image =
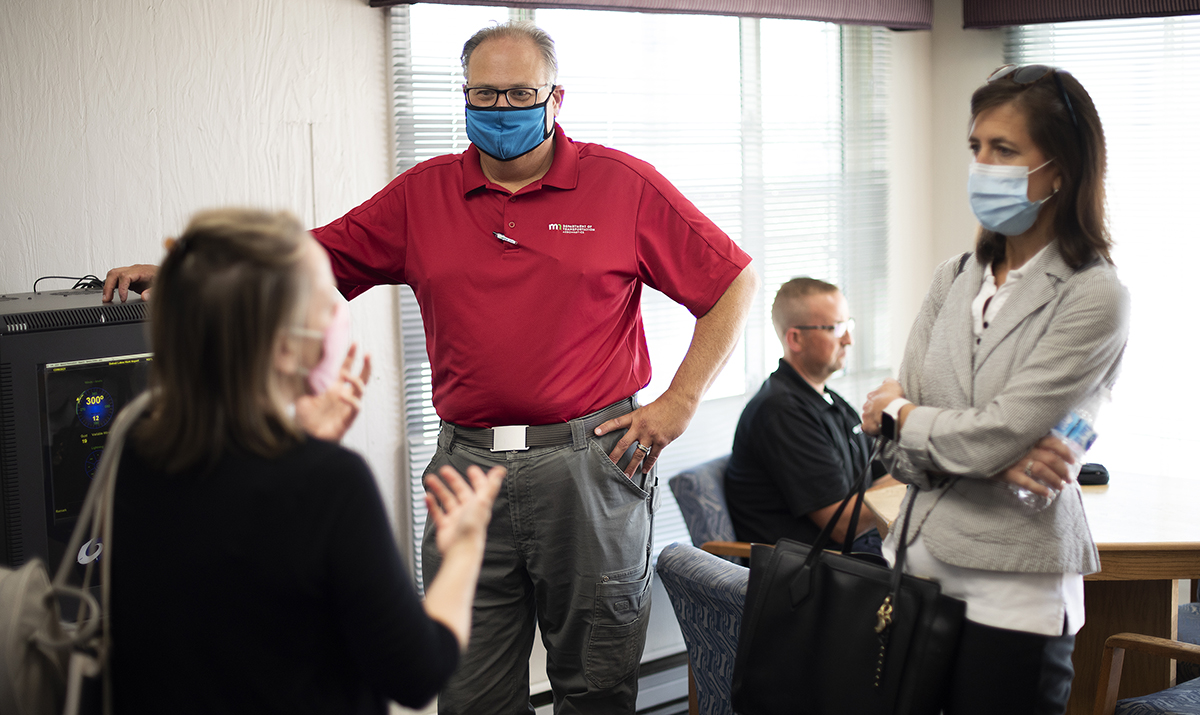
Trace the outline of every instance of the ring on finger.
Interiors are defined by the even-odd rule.
[[[637,443],[637,449],[643,452],[644,455],[648,456],[652,450],[652,446],[639,443]]]
[[[1032,472],[1034,464],[1033,459],[1029,460],[1024,469],[1024,474],[1028,477],[1032,478],[1033,476]]]

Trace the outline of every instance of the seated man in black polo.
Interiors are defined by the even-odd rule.
[[[772,544],[784,537],[811,544],[860,477],[871,453],[871,439],[862,432],[858,411],[825,385],[825,381],[842,368],[853,337],[847,302],[835,285],[811,278],[796,278],[782,285],[772,306],[772,320],[785,352],[779,366],[744,409],[736,431],[725,483],[726,497],[738,540]],[[872,514],[864,506],[854,539],[853,550],[880,553],[880,539]],[[849,506],[832,530],[832,540],[839,545],[847,538],[851,512]],[[874,487],[898,484],[875,463],[870,474]]]

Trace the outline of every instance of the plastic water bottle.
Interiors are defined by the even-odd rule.
[[[1083,457],[1095,441],[1097,434],[1095,426],[1100,407],[1110,400],[1110,392],[1105,388],[1100,388],[1081,405],[1067,413],[1051,431],[1051,435],[1063,442],[1071,452],[1075,462],[1067,465],[1071,482],[1077,480],[1084,461]],[[1041,511],[1050,506],[1061,491],[1051,488],[1048,497],[1014,485],[1008,486],[1014,492],[1018,501],[1031,511]]]

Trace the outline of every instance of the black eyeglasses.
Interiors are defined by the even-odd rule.
[[[852,332],[855,327],[855,320],[852,318],[845,321],[840,321],[831,325],[801,325],[792,327],[799,330],[823,330],[832,331],[834,337],[839,339],[844,336],[847,332]]]
[[[1058,68],[1040,64],[1024,65],[1007,64],[999,68],[990,75],[987,80],[989,84],[1004,78],[1008,78],[1017,84],[1024,85],[1032,84],[1048,76],[1052,75],[1067,110],[1076,134],[1082,143],[1082,136],[1077,118],[1072,103],[1061,79]]]
[[[537,103],[537,96],[541,88],[550,87],[552,92],[556,85],[545,84],[540,87],[516,87],[503,90],[485,87],[463,88],[467,103],[472,107],[489,108],[497,104],[500,96],[505,96],[507,102],[510,107],[523,108],[530,107]]]

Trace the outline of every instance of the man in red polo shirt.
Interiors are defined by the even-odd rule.
[[[658,491],[653,466],[662,450],[683,432],[739,337],[757,282],[748,256],[649,165],[615,150],[569,140],[555,122],[563,97],[552,40],[529,23],[508,23],[478,31],[463,48],[467,126],[472,145],[464,154],[439,157],[414,166],[349,214],[312,233],[328,250],[341,291],[350,299],[377,284],[411,285],[421,308],[432,370],[433,402],[443,422],[438,448],[427,473],[446,465],[504,465],[509,473],[495,506],[475,602],[471,640],[458,671],[439,698],[440,713],[532,713],[528,698],[528,663],[536,621],[541,629],[557,712],[634,712],[649,604],[651,529]],[[640,308],[642,285],[660,290],[698,316],[693,341],[669,388],[655,402],[639,407],[632,398],[651,378]],[[430,522],[421,554],[427,583],[441,566]],[[109,274],[108,291],[146,278],[134,267]]]

